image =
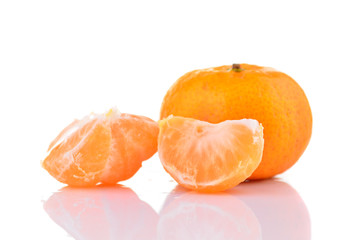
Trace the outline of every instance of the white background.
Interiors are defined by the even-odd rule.
[[[116,105],[121,112],[145,115],[157,121],[162,99],[167,90],[178,77],[191,70],[235,63],[247,63],[272,67],[291,75],[305,91],[312,109],[314,122],[312,139],[305,153],[293,168],[279,176],[281,181],[286,182],[297,191],[307,207],[310,216],[312,239],[362,239],[361,229],[361,170],[362,166],[361,147],[362,122],[361,103],[362,61],[361,8],[357,1],[129,1],[33,1],[1,0],[0,5],[0,104],[1,108],[0,141],[1,170],[0,239],[69,239],[71,235],[49,218],[42,205],[52,193],[63,187],[40,167],[40,161],[44,158],[48,145],[58,132],[75,118],[79,118],[91,112],[103,112]],[[124,183],[158,213],[167,195],[176,185],[163,170],[156,153],[131,180]]]

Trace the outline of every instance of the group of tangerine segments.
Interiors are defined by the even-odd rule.
[[[76,120],[65,128],[50,144],[47,157],[43,160],[42,165],[55,179],[70,186],[83,187],[95,186],[99,183],[106,184],[113,184],[131,178],[138,170],[142,166],[142,162],[150,158],[158,151],[161,162],[165,170],[183,187],[201,192],[217,192],[231,188],[246,180],[257,168],[261,160],[264,146],[263,127],[258,121],[250,119],[230,120],[215,124],[190,118],[171,116],[156,122],[146,117],[123,113],[119,112],[115,107],[103,114],[91,114],[80,120]]]

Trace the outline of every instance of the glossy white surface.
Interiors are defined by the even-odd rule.
[[[44,204],[44,209],[51,219],[71,236],[77,239],[118,239],[122,237],[126,239],[301,239],[305,240],[310,239],[310,221],[308,211],[298,193],[287,183],[273,180],[243,184],[237,187],[230,192],[219,194],[206,195],[186,191],[180,187],[176,187],[173,191],[168,194],[162,207],[158,213],[147,203],[139,199],[135,192],[128,188],[120,186],[112,187],[100,187],[89,189],[83,189],[65,188],[53,194]]]
[[[0,156],[1,162],[0,239],[241,239],[321,239],[362,239],[360,227],[362,214],[361,169],[362,102],[361,75],[362,37],[360,33],[362,18],[358,1],[288,1],[180,1],[49,1],[41,0],[27,1],[0,1]],[[292,76],[304,89],[311,105],[314,121],[312,139],[307,149],[297,164],[275,180],[243,184],[220,195],[200,195],[180,189],[177,185],[163,170],[157,155],[145,162],[139,172],[122,187],[81,190],[66,189],[39,167],[50,141],[70,122],[91,112],[103,112],[116,105],[121,112],[144,115],[157,120],[162,99],[170,85],[180,76],[190,70],[243,62],[273,67]]]

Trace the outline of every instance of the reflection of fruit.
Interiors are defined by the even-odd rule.
[[[159,122],[160,130],[158,141],[159,145],[159,156],[166,171],[181,185],[187,188],[199,191],[210,192],[221,191],[235,186],[249,177],[259,164],[261,159],[263,148],[263,127],[255,120],[248,119],[227,121],[217,124],[211,124],[206,122],[188,118],[171,116]]]
[[[42,165],[49,173],[59,181],[72,186],[91,186],[101,182],[109,184],[114,184],[121,180],[125,180],[133,176],[141,166],[143,161],[151,157],[157,150],[157,145],[158,127],[157,123],[146,117],[120,113],[116,109],[112,109],[106,114],[93,114],[81,120],[76,120],[62,131],[54,141],[49,145],[49,153]]]
[[[302,154],[307,146],[311,136],[312,124],[312,116],[308,101],[302,89],[292,78],[281,72],[268,68],[245,64],[236,64],[232,66],[224,66],[193,71],[182,76],[169,90],[163,100],[160,117],[162,119],[170,115],[189,117],[213,123],[217,123],[226,120],[249,118],[258,120],[264,127],[265,146],[262,161],[250,179],[259,179],[268,178],[283,172],[292,166]]]
[[[176,240],[180,239],[199,240],[216,240],[249,239],[247,240],[261,239],[260,226],[254,214],[243,202],[232,196],[227,194],[206,195],[189,192],[173,200],[166,206],[161,211],[157,229],[157,235],[159,240],[168,239]]]
[[[289,185],[286,183],[272,179],[270,180],[246,182],[230,190],[229,193],[237,197],[245,203],[254,213],[258,219],[262,230],[263,240],[287,239],[300,240],[310,240],[311,238],[310,220],[307,208],[298,193]]]
[[[138,197],[132,190],[117,185],[112,187],[98,186],[94,188],[64,188],[59,192],[54,193],[44,204],[44,209],[53,220],[55,222],[63,228],[72,236],[76,239],[93,239],[97,240],[102,239],[156,239],[156,232],[158,217],[157,213],[147,204],[141,201]]]

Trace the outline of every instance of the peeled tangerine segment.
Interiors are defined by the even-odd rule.
[[[157,138],[159,130],[156,122],[146,117],[123,113],[121,113],[116,109],[112,109],[105,114],[92,114],[80,120],[76,120],[65,128],[51,143],[48,150],[48,155],[42,163],[43,167],[56,179],[71,186],[93,186],[99,183],[114,184],[120,181],[128,179],[134,175],[142,165],[142,161],[149,159],[157,150]]]
[[[258,166],[261,160],[264,145],[263,132],[263,126],[256,120],[249,119],[235,120],[229,120],[216,124],[189,118],[169,116],[168,118],[159,121],[160,131],[158,139],[158,149],[161,162],[166,171],[181,185],[190,189],[202,192],[213,192],[222,191],[233,187],[246,180],[254,171]]]

